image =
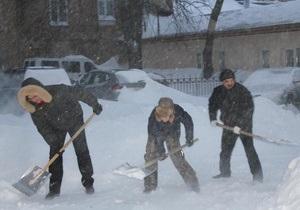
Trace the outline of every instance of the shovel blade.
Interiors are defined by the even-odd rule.
[[[146,177],[152,174],[156,170],[143,169],[136,167],[132,166],[131,167],[129,163],[125,163],[123,164],[117,168],[113,170],[113,173],[120,175],[126,176],[128,177],[137,179],[142,180]]]
[[[12,185],[15,188],[21,192],[28,196],[31,196],[35,194],[42,186],[48,179],[50,177],[50,173],[49,173],[46,171],[41,171],[43,170],[39,167],[35,165],[33,165],[26,171],[18,182]]]

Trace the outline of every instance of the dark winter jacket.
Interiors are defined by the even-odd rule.
[[[231,126],[239,126],[242,130],[251,131],[252,127],[252,120],[254,109],[254,105],[252,97],[250,92],[242,85],[236,82],[232,88],[228,90],[222,85],[215,88],[209,100],[209,113],[210,121],[217,120],[217,111],[220,110],[221,112],[220,120],[226,125]]]
[[[19,99],[20,104],[25,108],[32,108],[33,105],[35,110],[31,111],[31,117],[39,132],[45,139],[46,141],[51,139],[51,134],[57,130],[64,131],[68,132],[71,127],[75,124],[82,121],[83,116],[83,112],[81,107],[78,101],[82,101],[92,107],[98,106],[97,98],[93,95],[85,90],[77,87],[64,85],[63,84],[57,85],[52,85],[44,86],[38,81],[32,78],[29,78],[22,83],[22,87],[32,87],[34,91],[37,88],[36,95],[37,95],[43,98],[50,98],[51,100],[47,103],[45,105],[39,106],[24,99],[27,95],[20,90]],[[40,92],[39,87],[43,88],[40,90],[45,90],[45,92]]]
[[[181,123],[184,125],[185,129],[186,139],[189,140],[193,139],[193,122],[191,116],[180,106],[176,104],[174,104],[174,119],[171,124],[171,122],[170,121],[166,122],[161,121],[157,121],[155,114],[156,109],[154,109],[149,117],[148,122],[148,133],[149,137],[155,141],[159,153],[164,151],[163,143],[166,141],[167,137],[171,137],[175,140],[179,140],[181,131]]]

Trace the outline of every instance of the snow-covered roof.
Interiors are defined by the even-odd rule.
[[[286,24],[300,23],[300,15],[299,11],[300,5],[300,0],[295,0],[295,1],[280,3],[258,7],[254,7],[235,11],[230,11],[224,12],[220,15],[219,20],[217,24],[217,31],[225,30],[246,29],[256,27],[272,26]]]
[[[300,15],[299,11],[300,5],[300,0],[294,0],[296,1],[283,2],[279,2],[275,4],[260,6],[250,7],[246,9],[244,8],[238,8],[235,4],[232,8],[235,10],[230,10],[230,5],[226,5],[226,10],[222,9],[222,12],[219,17],[216,27],[216,31],[222,31],[237,30],[270,26],[274,26],[288,24],[300,23]],[[169,36],[183,34],[191,34],[205,32],[207,28],[209,20],[209,15],[200,15],[199,11],[187,20],[183,19],[178,21],[171,17],[160,17],[159,22],[160,22],[159,35],[162,36]],[[158,36],[157,19],[153,16],[149,16],[147,20],[147,30],[143,34],[143,38],[152,38]]]

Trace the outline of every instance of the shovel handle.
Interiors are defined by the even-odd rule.
[[[261,140],[280,145],[284,144],[285,145],[294,145],[298,146],[298,144],[291,141],[285,140],[283,139],[275,140],[265,137],[254,134],[241,130],[240,129],[240,134],[248,136]],[[217,123],[216,124],[216,125],[225,129],[228,130],[234,131],[234,129],[235,128],[231,127]]]
[[[259,139],[266,140],[266,138],[258,135],[254,134],[241,130],[240,129],[240,134],[241,134],[255,138]],[[223,128],[227,130],[234,131],[234,129],[235,128],[231,127],[218,123],[216,123],[216,125]]]
[[[154,159],[145,163],[145,164],[140,167],[140,169],[144,169],[154,164],[160,160],[160,158],[158,157]],[[183,144],[185,145],[182,145],[171,151],[167,153],[166,152],[166,156],[169,156],[175,153],[180,151],[186,147],[188,147],[188,144]],[[199,140],[198,138],[197,138],[192,141],[195,142]]]
[[[59,151],[59,153],[56,153],[49,161],[41,170],[40,173],[43,173],[41,172],[46,171],[49,166],[61,155],[72,141],[81,133],[90,121],[94,118],[96,114],[94,112],[85,122],[77,131],[64,145]]]

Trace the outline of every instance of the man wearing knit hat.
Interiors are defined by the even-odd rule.
[[[67,132],[71,136],[73,136],[83,124],[83,111],[79,103],[80,100],[93,108],[93,112],[98,115],[102,112],[102,107],[98,102],[95,96],[83,89],[77,87],[60,84],[61,85],[51,85],[45,86],[40,82],[33,78],[28,78],[22,82],[22,87],[18,93],[18,100],[21,106],[26,110],[31,113],[31,117],[38,131],[43,137],[45,141],[50,147],[49,159],[50,159],[56,154],[60,154],[59,150],[63,147]],[[84,130],[74,139],[73,143],[77,158],[78,165],[82,176],[81,181],[87,194],[93,194],[94,192],[93,184],[94,180],[92,177],[93,173],[93,169],[85,134]],[[60,195],[60,191],[63,175],[63,157],[62,154],[49,166],[49,171],[51,174],[49,186],[49,192],[45,198],[49,200],[54,198]]]
[[[227,178],[231,176],[230,161],[232,152],[238,137],[241,139],[248,161],[251,173],[252,173],[254,182],[263,182],[263,174],[260,161],[253,144],[253,138],[245,135],[240,135],[240,130],[252,133],[252,121],[254,109],[254,103],[250,92],[241,84],[236,82],[234,72],[229,69],[224,69],[220,74],[220,80],[222,84],[214,89],[209,101],[209,115],[212,127],[217,125],[217,113],[219,109],[221,113],[220,119],[225,125],[234,127],[234,132],[224,129],[223,130],[221,144],[221,148],[219,168],[221,173],[212,178]]]
[[[167,157],[165,151],[164,142],[166,142],[166,145],[169,152],[179,147],[180,147],[180,129],[181,123],[185,126],[186,142],[189,146],[193,146],[193,122],[191,117],[182,107],[178,105],[173,103],[172,99],[164,97],[160,99],[157,105],[153,110],[149,117],[148,122],[148,139],[146,147],[145,161],[147,162],[152,160],[158,157],[163,160]],[[186,160],[183,151],[180,151],[171,155],[170,156],[171,160],[189,188],[189,189],[198,193],[200,191],[197,177],[196,173]],[[156,171],[149,176],[144,179],[144,192],[149,193],[157,188],[157,173],[158,163],[155,163],[148,168]]]

